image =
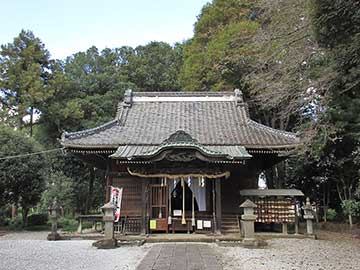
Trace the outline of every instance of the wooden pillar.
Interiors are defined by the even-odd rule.
[[[214,226],[213,224],[214,229],[214,233],[218,232],[217,231],[217,226],[216,209],[216,197],[215,184],[215,180],[217,179],[213,179],[212,184],[212,208],[213,216],[213,220]]]
[[[217,234],[221,234],[221,224],[222,216],[221,197],[221,179],[215,179],[215,184],[216,202],[216,207],[215,205],[216,213],[216,232]]]
[[[141,199],[142,197],[141,209],[142,221],[141,230],[141,234],[143,234],[143,235],[147,233],[147,180],[144,178],[141,179],[142,183],[142,192]]]
[[[110,164],[111,160],[107,161],[107,166],[105,175],[106,181],[106,194],[105,203],[109,202],[110,200],[110,188],[112,180],[110,176],[111,166],[111,162]]]

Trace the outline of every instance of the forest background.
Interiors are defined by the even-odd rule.
[[[52,59],[44,43],[30,30],[23,30],[12,42],[1,46],[0,57],[0,224],[12,224],[10,206],[15,204],[21,211],[22,219],[15,221],[22,226],[27,225],[29,213],[46,213],[48,206],[56,196],[68,217],[83,213],[97,212],[104,201],[105,189],[104,172],[84,163],[72,155],[62,152],[58,139],[63,131],[75,131],[94,127],[112,119],[126,89],[137,91],[232,91],[237,87],[242,90],[253,119],[268,126],[298,133],[304,143],[289,159],[264,172],[268,188],[299,188],[329,214],[327,218],[348,219],[351,224],[360,214],[360,2],[355,0],[214,0],[204,6],[194,25],[194,35],[191,39],[172,45],[156,41],[134,48],[127,46],[100,51],[94,46],[83,52],[79,52],[62,59]],[[30,155],[37,152],[42,154]]]

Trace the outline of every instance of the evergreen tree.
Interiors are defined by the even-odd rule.
[[[33,119],[34,114],[45,100],[52,95],[52,91],[47,87],[48,81],[49,53],[39,38],[35,37],[31,31],[22,30],[19,35],[14,39],[13,43],[1,46],[0,57],[0,97],[1,107],[3,111],[3,117],[9,124],[9,120],[14,115],[16,119],[15,124],[18,128],[24,127],[24,117],[29,116],[30,135],[32,135]]]
[[[0,191],[2,192],[0,195],[5,202],[11,204],[19,205],[22,209],[23,225],[27,226],[27,216],[30,208],[34,207],[40,201],[41,195],[45,188],[45,178],[47,167],[47,162],[43,155],[36,155],[13,158],[9,159],[8,156],[24,155],[41,151],[43,149],[37,142],[21,133],[3,125],[0,125]]]

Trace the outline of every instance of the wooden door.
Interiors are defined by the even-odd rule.
[[[168,189],[167,185],[163,185],[155,184],[154,185],[150,185],[150,204],[149,202],[150,210],[150,219],[154,222],[156,222],[156,228],[150,228],[153,230],[157,230],[168,231],[168,226],[167,222],[168,216]]]

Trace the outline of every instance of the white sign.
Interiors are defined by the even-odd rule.
[[[114,212],[114,216],[115,218],[114,222],[118,222],[120,217],[120,213],[121,205],[122,198],[123,188],[120,188],[111,186],[111,194],[110,201],[114,206],[115,204],[116,208]]]
[[[205,228],[211,228],[211,221],[205,221],[204,219],[203,226]]]
[[[173,210],[173,215],[176,216],[182,216],[182,210]]]
[[[203,220],[197,220],[197,229],[202,230],[203,228]]]

